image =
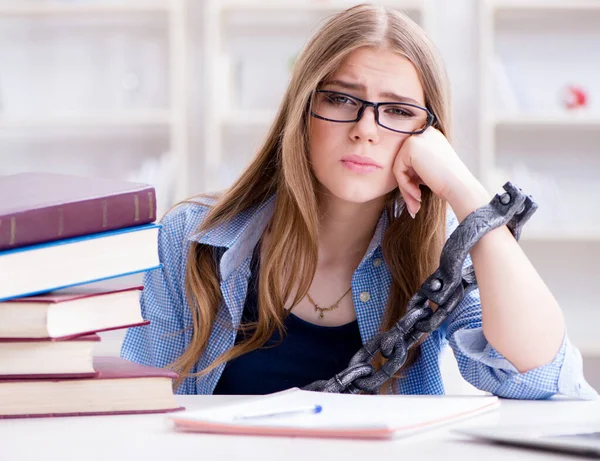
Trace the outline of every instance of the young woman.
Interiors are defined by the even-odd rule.
[[[405,15],[379,7],[361,5],[333,16],[309,42],[294,67],[291,82],[264,145],[234,185],[220,196],[187,201],[166,215],[158,238],[162,269],[148,273],[141,301],[143,315],[152,324],[128,330],[121,353],[124,358],[152,366],[173,368],[180,373],[175,392],[186,394],[206,393],[261,394],[328,379],[346,367],[351,357],[379,331],[388,329],[405,313],[407,302],[438,265],[444,241],[462,219],[492,198],[459,158],[448,140],[450,129],[450,101],[444,66],[424,32]],[[404,394],[442,394],[444,390],[439,367],[440,351],[450,343],[464,378],[479,389],[510,398],[547,398],[557,393],[584,398],[598,397],[583,377],[580,353],[568,340],[560,307],[505,226],[485,235],[470,252],[480,289],[471,292],[438,329],[412,350],[390,390]]]

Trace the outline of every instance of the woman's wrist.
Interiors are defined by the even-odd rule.
[[[449,188],[449,191],[445,199],[450,205],[460,222],[462,222],[470,213],[487,204],[491,201],[492,197],[482,184],[474,177],[471,177],[466,180],[458,181],[453,187]]]

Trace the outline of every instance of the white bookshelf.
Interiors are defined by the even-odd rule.
[[[503,158],[503,154],[522,141],[529,147],[535,147],[535,136],[541,141],[558,133],[570,136],[567,146],[569,156],[581,149],[588,149],[582,158],[591,160],[588,166],[583,162],[578,168],[595,168],[594,154],[600,154],[599,149],[589,146],[595,143],[593,138],[586,138],[600,131],[600,106],[580,112],[559,111],[555,108],[542,107],[537,111],[529,107],[515,109],[511,101],[502,108],[495,107],[494,91],[504,100],[512,101],[512,97],[506,97],[507,92],[504,86],[504,63],[500,74],[494,66],[495,60],[502,60],[499,33],[499,22],[506,27],[504,48],[505,54],[509,46],[525,49],[540,46],[540,39],[536,40],[536,32],[540,35],[545,20],[562,21],[563,28],[573,27],[570,34],[561,29],[559,35],[570,40],[585,39],[586,35],[577,30],[578,24],[573,18],[585,17],[587,28],[595,18],[600,32],[600,2],[596,0],[485,0],[481,3],[479,16],[480,28],[480,144],[479,173],[490,191],[495,193],[501,185],[498,180],[497,168],[504,162],[520,159],[517,155],[514,159]],[[562,242],[566,243],[584,241],[591,243],[600,243],[600,212],[592,230],[589,222],[584,229],[566,228],[553,230],[550,226],[530,232],[526,239],[530,241]],[[558,147],[540,152],[536,162],[543,166],[545,175],[549,172],[559,178],[566,174],[558,169],[552,172],[549,166],[560,156],[566,156],[565,148]],[[556,62],[554,66],[548,64],[548,69],[569,67],[560,60],[565,58],[561,50],[556,50]],[[509,34],[519,32],[525,40],[512,39]],[[559,98],[556,93],[548,93],[547,99]],[[527,24],[534,32],[523,31],[523,24]],[[549,204],[544,202],[542,212],[546,212]],[[579,198],[586,198],[583,194],[590,191],[582,190]],[[513,65],[513,76],[520,70]],[[554,30],[547,30],[547,36],[554,34]],[[533,36],[531,44],[524,41]],[[600,33],[596,37],[600,47]],[[528,90],[523,88],[519,96]],[[573,46],[574,41],[568,41],[569,45]],[[574,24],[565,27],[570,21]],[[540,48],[540,53],[547,51]]]
[[[169,12],[171,8],[170,0],[134,0],[126,2],[92,0],[84,3],[69,3],[62,1],[53,1],[51,0],[39,1],[28,0],[19,2],[7,1],[0,3],[0,15],[7,16],[23,16],[28,17],[42,15],[96,14],[100,13],[115,14],[129,13],[162,12]]]
[[[219,2],[222,11],[228,11],[239,9],[269,11],[276,10],[299,11],[318,11],[333,12],[345,9],[353,6],[357,4],[354,0],[326,0],[322,1],[316,0],[291,0],[287,1],[275,0],[266,0],[261,2],[253,0],[223,0]],[[392,8],[396,8],[400,7],[406,10],[422,10],[426,2],[422,0],[387,0],[374,2],[378,5]]]
[[[172,115],[170,111],[146,111],[138,113],[86,114],[80,116],[56,116],[36,117],[0,116],[0,133],[5,134],[12,129],[22,129],[27,130],[57,128],[98,128],[102,129],[107,128],[148,127],[163,126],[168,127],[172,124],[171,119]]]
[[[177,169],[174,180],[173,200],[179,200],[189,195],[188,142],[188,102],[187,85],[188,75],[187,0],[90,0],[83,2],[48,0],[0,1],[0,33],[10,37],[16,30],[17,36],[26,37],[19,45],[33,48],[48,45],[39,39],[40,30],[48,29],[71,33],[75,44],[80,35],[91,44],[89,49],[94,50],[94,42],[100,47],[106,46],[104,34],[120,33],[119,40],[136,40],[147,48],[158,43],[163,51],[161,65],[165,74],[159,90],[152,88],[147,92],[164,94],[164,102],[153,104],[146,101],[127,107],[111,106],[107,101],[99,108],[83,102],[76,107],[61,108],[60,98],[53,99],[53,104],[43,108],[22,109],[28,95],[26,88],[19,87],[17,93],[22,93],[23,101],[14,96],[16,85],[3,90],[0,109],[0,140],[10,139],[13,144],[22,138],[24,146],[32,144],[31,140],[37,137],[51,135],[54,130],[62,136],[66,147],[72,136],[89,139],[91,151],[107,139],[131,129],[137,143],[140,137],[148,136],[148,143],[152,145],[158,132],[166,134],[166,155],[170,156]],[[18,162],[20,168],[30,168],[22,157],[32,153],[31,169],[37,169],[35,157],[39,152],[18,150],[21,157]],[[5,165],[11,162],[11,151],[7,147],[2,154]],[[150,45],[141,41],[134,33],[142,34],[142,38],[153,37]],[[56,73],[63,72],[64,60],[56,64]],[[0,89],[7,79],[0,71]],[[27,85],[35,76],[24,75]],[[32,61],[39,53],[22,58]],[[157,79],[153,76],[143,75],[154,83]],[[52,91],[40,90],[40,94],[49,95]],[[134,26],[134,32],[129,31],[128,25]],[[36,32],[28,35],[23,32],[28,30]],[[47,35],[53,39],[57,33]],[[71,61],[75,67],[78,63]]]
[[[555,296],[564,312],[570,339],[586,357],[600,357],[600,344],[594,327],[600,319],[596,303],[594,289],[598,273],[597,261],[600,256],[600,190],[597,179],[600,171],[600,108],[591,96],[589,108],[573,112],[560,107],[560,79],[580,84],[592,95],[600,94],[600,86],[594,62],[600,62],[600,56],[595,50],[600,48],[600,0],[483,0],[479,6],[480,41],[479,56],[480,103],[479,132],[480,136],[479,173],[490,192],[498,193],[504,181],[511,180],[533,197],[541,207],[522,231],[521,246]]]
[[[489,3],[489,7],[493,12],[504,11],[538,11],[542,12],[557,11],[581,11],[600,10],[600,5],[597,0],[494,0]]]
[[[234,110],[223,114],[219,121],[222,126],[251,126],[260,129],[266,129],[274,120],[276,115],[275,111],[265,110]]]
[[[595,129],[600,129],[600,115],[595,116],[573,116],[569,117],[563,116],[516,116],[491,118],[491,122],[498,128],[516,129],[530,129],[535,127],[553,129],[564,129],[583,128],[587,127]]]
[[[276,36],[282,36],[297,46],[289,51],[290,55],[297,52],[315,30],[320,20],[334,13],[352,6],[358,3],[351,0],[206,0],[204,15],[204,61],[207,72],[204,76],[207,97],[204,103],[204,129],[203,190],[209,191],[220,190],[230,185],[230,181],[247,165],[275,117],[279,98],[274,96],[267,107],[241,107],[234,102],[244,101],[243,90],[237,89],[234,83],[239,76],[235,63],[232,64],[231,57],[234,53],[230,42],[232,28],[227,25],[230,20],[237,21],[248,35],[264,34],[266,29],[273,29],[273,39],[269,46],[278,47]],[[432,30],[432,9],[431,0],[386,0],[372,3],[405,11],[414,18],[428,31]],[[274,80],[274,92],[281,96],[288,76],[281,70]],[[233,141],[238,141],[239,148],[235,153],[225,145]],[[250,138],[246,143],[239,141],[245,136]],[[224,175],[222,170],[235,168]],[[257,42],[256,49],[265,43]]]

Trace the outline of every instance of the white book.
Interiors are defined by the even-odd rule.
[[[499,408],[499,399],[495,396],[430,396],[396,395],[360,395],[336,394],[306,391],[296,388],[254,398],[235,403],[217,406],[204,410],[183,413],[169,418],[176,429],[188,432],[219,433],[346,438],[384,439],[402,436],[473,417]]]
[[[19,248],[0,252],[0,301],[48,292],[65,288],[138,273],[160,267],[157,238],[160,224],[147,224],[140,226],[127,228]]]

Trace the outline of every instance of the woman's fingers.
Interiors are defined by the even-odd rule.
[[[393,168],[394,173],[402,196],[406,205],[406,209],[413,219],[420,209],[421,205],[421,198],[422,194],[419,185],[424,183],[420,176],[412,166],[411,163],[410,150],[403,150],[401,149],[396,157]],[[403,147],[407,147],[405,143]]]
[[[422,182],[417,174],[410,167],[404,171],[400,171],[396,173],[396,179],[398,182],[398,187],[406,205],[406,209],[413,219],[421,207],[421,190],[419,186]]]
[[[414,181],[409,175],[408,172],[402,172],[397,175],[397,180],[399,184],[399,189],[406,205],[407,210],[413,219],[420,208],[421,196],[421,191],[418,182]]]
[[[412,177],[409,172],[402,172],[397,175],[397,179],[400,189],[405,191],[409,194],[415,199],[420,202],[421,198],[421,191],[419,187],[420,182],[418,176],[416,176],[416,179]]]
[[[416,172],[415,170],[411,168],[408,174],[412,181],[413,182],[418,185],[425,185],[425,183],[424,182]]]
[[[403,197],[404,201],[406,205],[406,209],[413,219],[420,209],[421,205],[420,201],[416,199],[416,198],[406,191],[399,189]]]

